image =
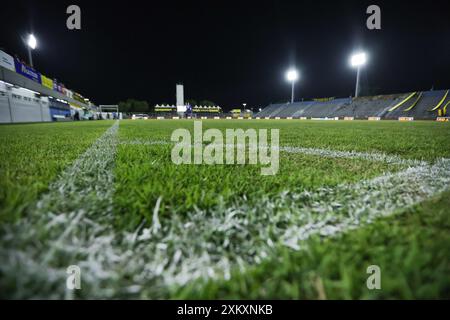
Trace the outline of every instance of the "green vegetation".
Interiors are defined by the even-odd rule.
[[[147,101],[138,100],[134,99],[127,99],[126,101],[122,101],[118,103],[119,111],[127,113],[128,112],[142,112],[146,113],[151,111],[151,109]]]
[[[300,120],[232,120],[203,120],[203,129],[216,128],[224,130],[228,128],[276,128],[280,129],[280,144],[316,148],[326,148],[337,150],[375,151],[398,155],[408,158],[432,160],[441,157],[450,157],[450,129],[447,123],[424,121],[405,122],[391,121],[322,121]],[[135,121],[131,124],[124,121],[121,125],[120,134],[122,139],[135,139],[170,140],[170,134],[174,128],[185,128],[192,129],[192,122],[185,120],[171,120],[169,121]]]
[[[37,200],[38,195],[47,190],[49,184],[65,167],[69,165],[105,131],[114,122],[110,121],[93,122],[56,123],[36,124],[0,125],[0,221],[7,220],[11,221],[18,219],[25,214],[27,208]]]
[[[388,171],[394,171],[399,167],[380,162],[374,163],[360,159],[324,158],[317,156],[280,152],[280,171],[275,176],[261,176],[260,166],[224,165],[176,165],[171,162],[171,145],[145,145],[145,141],[170,141],[170,134],[174,128],[181,127],[192,129],[192,122],[180,121],[176,122],[168,121],[157,122],[152,125],[145,121],[122,122],[120,132],[122,144],[119,149],[116,171],[116,202],[121,224],[132,222],[131,226],[136,226],[152,211],[157,199],[162,196],[160,211],[164,217],[170,218],[171,214],[187,212],[196,208],[204,209],[224,202],[228,205],[245,196],[248,203],[258,201],[263,196],[274,196],[284,191],[299,192],[306,190],[312,190],[321,186],[332,186],[346,182],[353,182],[374,177]],[[234,123],[224,121],[206,122],[204,128],[215,127],[225,129]],[[253,127],[247,123],[239,123],[239,127]],[[265,127],[253,122],[263,128],[274,127],[273,123]],[[283,144],[283,129],[281,128],[281,144]],[[297,126],[291,123],[291,127]]]
[[[344,234],[340,237],[322,239],[317,236],[309,240],[305,250],[293,252],[286,248],[280,249],[278,256],[242,273],[236,270],[228,281],[198,281],[173,291],[173,297],[179,299],[234,299],[238,298],[259,299],[424,299],[449,298],[450,294],[450,232],[450,193],[448,192],[395,216],[385,219],[381,219],[366,227]],[[379,265],[381,269],[381,290],[368,290],[365,284],[368,276],[366,272],[367,267],[374,264]]]
[[[287,245],[281,239],[290,228],[323,221],[332,225],[346,218],[337,197],[330,196],[330,203],[309,195],[330,192],[343,185],[354,185],[390,173],[405,170],[407,165],[357,158],[337,157],[281,152],[279,173],[273,176],[261,176],[259,165],[176,165],[171,162],[171,133],[178,128],[193,130],[193,120],[122,120],[119,127],[117,148],[114,147],[114,166],[109,168],[114,176],[111,212],[104,207],[77,220],[66,239],[58,239],[65,231],[73,216],[62,213],[52,232],[46,229],[46,219],[37,219],[36,230],[27,238],[18,233],[8,234],[10,225],[19,226],[22,219],[32,224],[35,204],[49,189],[49,185],[112,125],[113,121],[12,125],[0,126],[0,242],[0,258],[9,263],[10,246],[16,243],[18,249],[38,266],[57,238],[54,260],[49,260],[50,267],[59,271],[52,277],[28,274],[11,277],[0,265],[0,285],[6,288],[1,297],[63,297],[65,283],[55,276],[65,277],[65,267],[78,261],[84,266],[92,266],[92,257],[102,262],[88,271],[79,297],[186,298],[242,298],[333,299],[450,298],[450,235],[449,190],[411,207],[397,209],[394,214],[331,236],[314,234],[302,240],[299,251]],[[447,123],[427,122],[365,121],[233,120],[203,120],[203,130],[214,128],[222,130],[229,128],[280,129],[280,145],[345,151],[374,152],[435,163],[439,158],[450,158],[450,129]],[[372,264],[380,265],[382,274],[382,289],[370,291],[366,287],[366,267]],[[229,275],[218,272],[211,278],[203,279],[211,265],[231,271]],[[111,278],[96,279],[90,272],[99,268]],[[328,203],[330,208],[322,215],[318,204]],[[18,278],[23,280],[20,293],[13,287]],[[83,245],[90,250],[77,252],[72,249]],[[316,207],[310,216],[299,211]],[[373,206],[373,193],[366,206]],[[87,258],[88,252],[100,250]],[[190,276],[198,270],[200,277]],[[36,242],[28,249],[29,242]]]

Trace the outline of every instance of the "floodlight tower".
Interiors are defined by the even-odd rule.
[[[291,103],[295,102],[294,101],[294,85],[298,78],[299,77],[298,72],[296,69],[289,69],[286,73],[286,80],[289,82],[291,82]]]
[[[360,71],[361,67],[365,65],[367,61],[366,53],[364,52],[359,52],[354,54],[353,54],[350,59],[350,63],[352,67],[357,68],[357,75],[355,91],[355,97],[358,97],[360,93]]]
[[[32,54],[31,50],[34,50],[37,46],[37,40],[33,34],[29,34],[27,39],[26,42],[27,47],[28,51],[29,63],[31,67],[35,67],[33,65]]]

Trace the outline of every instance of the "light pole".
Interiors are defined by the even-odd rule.
[[[37,41],[34,35],[33,34],[29,34],[28,36],[27,43],[26,41],[28,51],[29,63],[31,67],[35,67],[33,65],[32,54],[31,50],[33,50],[35,49],[37,45]]]
[[[352,67],[356,67],[357,69],[357,75],[355,91],[355,97],[358,97],[360,93],[360,71],[361,67],[365,65],[367,60],[366,53],[364,52],[358,52],[360,53],[353,54],[350,59],[350,63]]]
[[[291,82],[291,103],[295,102],[294,101],[294,85],[297,80],[298,80],[298,74],[297,70],[293,69],[291,69],[286,72],[286,80],[290,82]]]

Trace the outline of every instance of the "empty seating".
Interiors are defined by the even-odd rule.
[[[352,98],[345,98],[335,99],[328,101],[306,101],[291,103],[272,104],[265,108],[254,116],[261,117],[276,117],[285,118],[290,117],[297,118],[301,117],[314,118],[354,117],[356,119],[366,119],[369,117],[380,117],[384,119],[393,119],[397,120],[400,117],[412,117],[415,119],[435,119],[438,114],[438,110],[444,107],[450,100],[450,94],[446,96],[447,90],[418,92],[414,94],[410,93]],[[409,96],[410,98],[398,107],[394,109],[392,108],[407,99]]]

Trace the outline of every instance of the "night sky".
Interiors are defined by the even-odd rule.
[[[394,93],[421,90],[450,88],[450,1],[338,1],[182,1],[73,1],[2,1],[0,8],[0,47],[11,54],[17,54],[26,60],[27,53],[20,37],[32,30],[38,39],[38,47],[33,56],[36,70],[62,81],[66,86],[90,98],[97,104],[112,104],[128,98],[147,100],[150,104],[175,103],[175,84],[179,82],[185,84],[185,99],[212,100],[226,109],[240,106],[244,101],[249,107],[258,108],[270,103],[288,101],[290,97],[290,86],[284,79],[284,73],[293,64],[302,72],[296,88],[296,98],[347,97],[353,93],[356,72],[348,66],[349,55],[358,48],[363,48],[369,53],[369,62],[362,75],[363,93]],[[81,7],[81,31],[71,31],[66,28],[66,7],[74,3]],[[382,30],[366,29],[366,7],[374,3],[381,7]]]

